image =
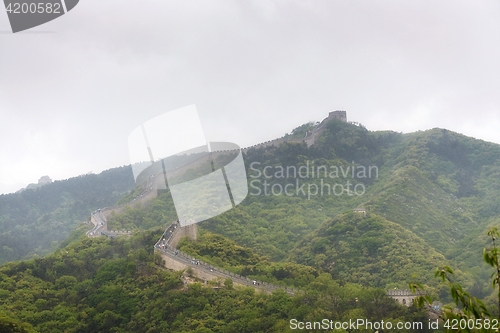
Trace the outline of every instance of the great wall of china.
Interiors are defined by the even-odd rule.
[[[223,282],[227,278],[231,279],[235,285],[248,286],[260,291],[269,293],[280,288],[284,290],[292,296],[296,290],[287,287],[274,285],[263,281],[257,281],[235,273],[222,269],[199,260],[177,249],[178,244],[181,239],[185,237],[195,240],[197,239],[197,224],[194,224],[182,227],[175,221],[168,227],[154,246],[154,250],[162,259],[161,265],[166,268],[177,271],[181,270],[190,271],[190,276],[207,284],[211,281]],[[122,212],[129,204],[113,207],[100,209],[92,213],[91,218],[94,228],[86,233],[90,237],[106,236],[109,238],[114,238],[123,235],[130,235],[131,231],[107,231],[107,219],[117,212]],[[153,189],[141,193],[139,197],[132,201],[132,205],[145,205],[156,196],[157,191]]]
[[[197,235],[197,225],[195,224],[181,227],[175,222],[168,227],[155,245],[155,252],[161,257],[163,266],[170,269],[177,270],[191,270],[191,275],[207,284],[208,282],[213,280],[222,282],[226,279],[231,279],[235,285],[248,286],[260,291],[269,293],[280,288],[292,296],[297,290],[283,286],[274,285],[269,283],[255,280],[220,268],[206,263],[178,250],[177,246],[180,239],[187,237],[196,239]]]
[[[197,239],[197,223],[182,227],[175,220],[165,231],[154,246],[154,251],[161,259],[161,265],[166,268],[177,271],[189,271],[192,277],[207,284],[212,281],[219,285],[229,278],[236,285],[251,287],[259,291],[269,293],[280,288],[292,296],[297,290],[283,286],[274,285],[266,282],[254,280],[244,276],[222,269],[199,260],[177,249],[179,241],[185,237],[195,240]],[[130,202],[122,205],[99,209],[91,213],[91,221],[94,226],[86,235],[90,237],[106,236],[110,238],[125,235],[130,235],[132,231],[122,230],[108,230],[107,219],[116,214],[122,213],[129,206],[145,206],[158,195],[158,189],[165,188],[165,174],[159,170],[145,180],[140,194]],[[249,147],[242,148],[241,152],[245,153],[249,150],[281,145],[283,143],[306,143],[309,148],[321,134],[329,121],[333,119],[347,122],[346,111],[331,111],[329,116],[307,133],[303,139],[280,138]],[[195,160],[178,169],[169,171],[171,176],[180,175],[190,169],[194,169],[202,165],[211,159],[215,160],[218,154],[227,154],[227,151],[214,151]],[[412,293],[407,289],[401,290],[387,290],[386,295],[394,299],[399,303],[406,306],[410,306],[418,295]],[[366,214],[366,210],[357,208],[352,211]]]
[[[279,286],[260,281],[256,281],[203,262],[178,250],[177,246],[180,239],[184,237],[196,240],[197,236],[197,224],[181,227],[176,221],[167,228],[154,247],[155,252],[161,257],[163,267],[174,270],[190,270],[192,276],[206,283],[213,280],[231,279],[235,285],[249,286],[261,291],[269,293],[278,289],[282,289],[293,295],[295,290],[283,286]],[[144,206],[153,199],[157,197],[158,189],[166,188],[165,171],[158,170],[154,172],[150,172],[149,176],[144,180],[141,193],[129,203],[117,206],[99,209],[91,213],[91,223],[95,226],[86,233],[88,237],[106,236],[112,238],[122,235],[130,235],[132,231],[122,230],[108,230],[107,220],[113,215],[122,213],[129,206]],[[334,111],[311,131],[302,139],[284,137],[241,149],[244,154],[249,150],[277,146],[286,143],[306,143],[309,148],[322,133],[327,122],[333,119],[347,122],[346,111]],[[171,177],[184,174],[187,170],[196,168],[204,164],[209,160],[216,160],[219,154],[225,154],[229,152],[216,150],[190,162],[182,167],[169,171]]]

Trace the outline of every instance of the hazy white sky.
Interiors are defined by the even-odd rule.
[[[49,23],[18,34],[12,34],[4,7],[0,8],[0,193],[14,191],[44,175],[60,179],[128,164],[128,134],[140,124],[165,112],[196,103],[207,139],[211,141],[229,141],[244,146],[275,138],[308,121],[322,120],[333,109],[347,110],[349,120],[360,122],[371,130],[388,129],[405,132],[441,127],[500,144],[500,1],[484,1],[355,1],[292,1],[179,1],[82,0],[71,12]]]

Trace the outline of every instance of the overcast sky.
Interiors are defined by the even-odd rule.
[[[5,9],[0,9],[0,193],[15,191],[45,175],[57,180],[128,164],[128,136],[135,127],[162,113],[193,104],[197,107],[206,138],[210,141],[230,141],[243,147],[281,136],[305,122],[323,120],[331,110],[347,110],[349,120],[362,123],[370,130],[388,129],[403,132],[441,127],[500,144],[500,1],[367,1],[270,1],[248,1],[82,0],[71,12],[51,22],[21,33],[12,34]]]

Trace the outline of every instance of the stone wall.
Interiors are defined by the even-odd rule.
[[[327,121],[335,119],[338,120],[345,122],[347,122],[347,115],[346,111],[338,110],[336,111],[329,112],[329,117],[328,115]]]
[[[131,206],[134,207],[143,207],[148,202],[157,197],[157,190],[154,189],[142,195],[142,197],[137,198],[133,201],[124,205],[114,207],[104,208],[102,212],[107,221],[113,214],[113,213],[117,215],[123,213],[126,209],[126,208]]]
[[[277,147],[282,144],[286,142],[291,143],[300,143],[304,140],[300,139],[280,138],[278,139],[272,140],[261,143],[253,146],[242,148],[242,151],[245,152],[249,150],[249,149],[256,148],[256,149],[269,147],[273,146]]]
[[[176,271],[186,270],[190,267],[190,274],[195,278],[200,280],[205,284],[213,280],[222,280],[222,284],[229,277],[233,282],[233,286],[251,287],[258,291],[269,293],[278,288],[269,284],[263,285],[254,285],[250,279],[244,280],[245,278],[241,276],[236,278],[237,274],[232,273],[232,277],[227,275],[228,272],[223,272],[218,269],[214,269],[213,271],[209,271],[203,267],[198,268],[198,266],[186,264],[180,260],[182,258],[174,258],[162,251],[155,249],[155,252],[161,257],[163,266],[168,269]],[[293,292],[291,288],[285,289],[289,294],[293,295]]]
[[[94,215],[95,214],[91,214],[91,223],[95,226],[97,226],[97,222],[98,223]]]
[[[392,298],[396,300],[399,303],[408,307],[413,304],[413,300],[420,295],[414,294],[409,290],[407,289],[394,289],[392,290],[388,290],[386,293],[387,296]]]
[[[162,257],[164,267],[173,270],[178,271],[187,269],[187,265],[179,261],[172,258],[164,253],[160,251],[154,251],[157,253]]]
[[[198,228],[197,223],[189,225],[182,227],[178,226],[172,238],[169,242],[169,245],[173,247],[173,248],[177,248],[179,242],[182,238],[187,237],[192,240],[197,240]]]

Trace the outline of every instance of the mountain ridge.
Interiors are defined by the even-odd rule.
[[[201,224],[204,229],[223,235],[268,256],[273,260],[284,260],[302,239],[315,232],[324,223],[356,207],[363,207],[370,213],[382,216],[392,223],[396,223],[418,237],[450,261],[460,257],[458,251],[467,246],[467,242],[476,239],[500,212],[500,207],[492,198],[499,194],[500,183],[494,178],[500,170],[500,147],[496,144],[467,137],[461,134],[438,128],[406,134],[389,131],[369,131],[362,125],[333,120],[324,124],[322,133],[310,147],[303,142],[298,142],[295,136],[291,142],[280,141],[277,145],[264,145],[247,149],[244,154],[248,172],[250,161],[260,161],[262,167],[280,164],[299,166],[307,165],[306,161],[313,161],[319,165],[348,165],[355,161],[356,165],[377,165],[379,172],[377,178],[360,181],[366,188],[366,193],[362,196],[319,197],[311,198],[279,196],[262,197],[249,195],[242,204],[231,211]],[[140,220],[146,221],[142,227],[160,226],[159,214],[145,214],[132,210],[121,217],[133,224]],[[285,185],[287,180],[273,179],[270,183]],[[309,127],[302,125],[300,131],[294,131],[296,136]],[[319,180],[313,180],[312,185],[318,185]],[[170,200],[168,192],[163,200]],[[7,196],[0,196],[0,203]],[[460,267],[466,274],[467,267]],[[51,188],[51,183],[42,188]],[[349,176],[341,179],[350,181]]]

